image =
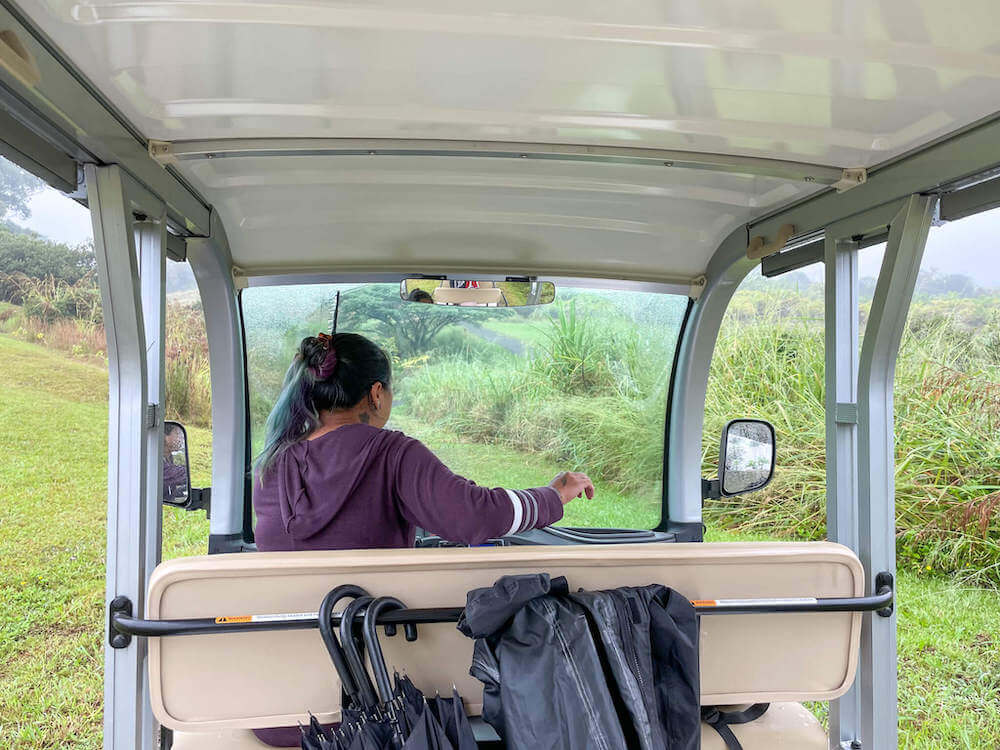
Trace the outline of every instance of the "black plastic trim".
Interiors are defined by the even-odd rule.
[[[702,542],[704,538],[705,525],[701,522],[676,522],[668,520],[665,526],[661,526],[658,530],[673,535],[675,542]]]
[[[109,603],[108,634],[108,644],[115,649],[123,649],[130,646],[133,634],[118,627],[119,617],[131,618],[133,611],[132,601],[127,596],[117,596]]]
[[[875,587],[876,591],[881,592],[887,588],[894,592],[894,577],[892,573],[884,571],[877,574],[875,580]],[[875,611],[880,617],[891,617],[894,612],[894,596],[886,606]]]
[[[676,383],[676,377],[680,355],[681,345],[688,328],[692,311],[694,306],[694,300],[689,296],[676,341],[668,387],[665,413],[662,470],[661,515],[660,522],[652,531],[670,532],[674,531],[676,526],[685,526],[689,523],[674,524],[669,517],[669,491],[668,487],[670,442],[670,427]],[[698,542],[702,540],[699,534]]]
[[[244,469],[244,483],[242,537],[246,545],[253,545],[255,541],[255,535],[253,525],[252,487],[253,483],[250,406],[249,372],[245,325],[245,319],[242,298],[242,289],[237,293],[237,310],[239,319],[243,362],[243,379],[245,410],[244,428],[245,436]]]
[[[720,479],[710,479],[702,478],[702,499],[720,499],[722,496],[720,489]]]
[[[205,488],[190,488],[190,500],[185,509],[190,511],[205,510],[207,518],[211,518],[211,487]]]
[[[238,532],[227,534],[210,534],[208,541],[208,554],[222,554],[249,551],[255,549],[252,544],[246,542],[242,532]]]

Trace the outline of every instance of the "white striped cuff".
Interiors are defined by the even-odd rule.
[[[538,500],[531,491],[523,490],[512,490],[506,489],[514,510],[514,516],[511,528],[507,533],[512,534],[535,528],[539,521],[539,513]]]
[[[508,489],[506,491],[513,507],[513,521],[511,526],[506,535],[517,533],[521,531],[521,525],[524,515],[524,506],[518,495],[514,492]]]

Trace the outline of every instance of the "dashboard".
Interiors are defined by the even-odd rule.
[[[644,530],[603,528],[550,527],[535,529],[491,540],[479,546],[566,545],[631,544],[638,543],[667,543],[676,541],[675,533]],[[418,530],[415,546],[419,548],[463,547],[468,545],[450,542],[434,535],[426,534]]]

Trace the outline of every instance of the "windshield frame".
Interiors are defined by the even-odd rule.
[[[677,333],[668,382],[665,402],[660,509],[660,521],[650,530],[666,532],[675,531],[670,518],[668,479],[670,452],[671,418],[675,399],[676,379],[684,341],[687,334],[695,301],[690,285],[628,279],[558,276],[519,276],[515,274],[492,274],[475,272],[478,279],[499,281],[529,279],[533,281],[550,281],[556,284],[556,299],[558,300],[560,287],[615,291],[644,292],[686,297],[686,303]],[[252,495],[253,481],[253,464],[250,379],[243,293],[247,288],[279,286],[335,284],[398,284],[404,279],[422,277],[416,273],[378,273],[351,272],[347,273],[298,273],[245,278],[237,293],[237,301],[244,366],[243,375],[245,393],[244,414],[247,447],[245,465],[242,539],[249,544],[254,542],[254,525]],[[459,272],[450,274],[433,274],[433,278],[460,278],[473,272]]]

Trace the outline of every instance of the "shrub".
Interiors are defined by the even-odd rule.
[[[50,276],[43,278],[34,278],[19,272],[11,273],[0,272],[0,291],[8,302],[21,306],[25,315],[50,323],[60,318],[74,318],[97,324],[102,320],[100,293],[92,274],[88,273],[72,283]]]
[[[92,248],[88,245],[73,247],[51,241],[33,232],[12,231],[9,227],[0,225],[0,267],[6,274],[22,274],[34,279],[45,279],[51,277],[60,282],[74,284],[95,269],[95,262]],[[0,285],[0,296],[4,288]]]

